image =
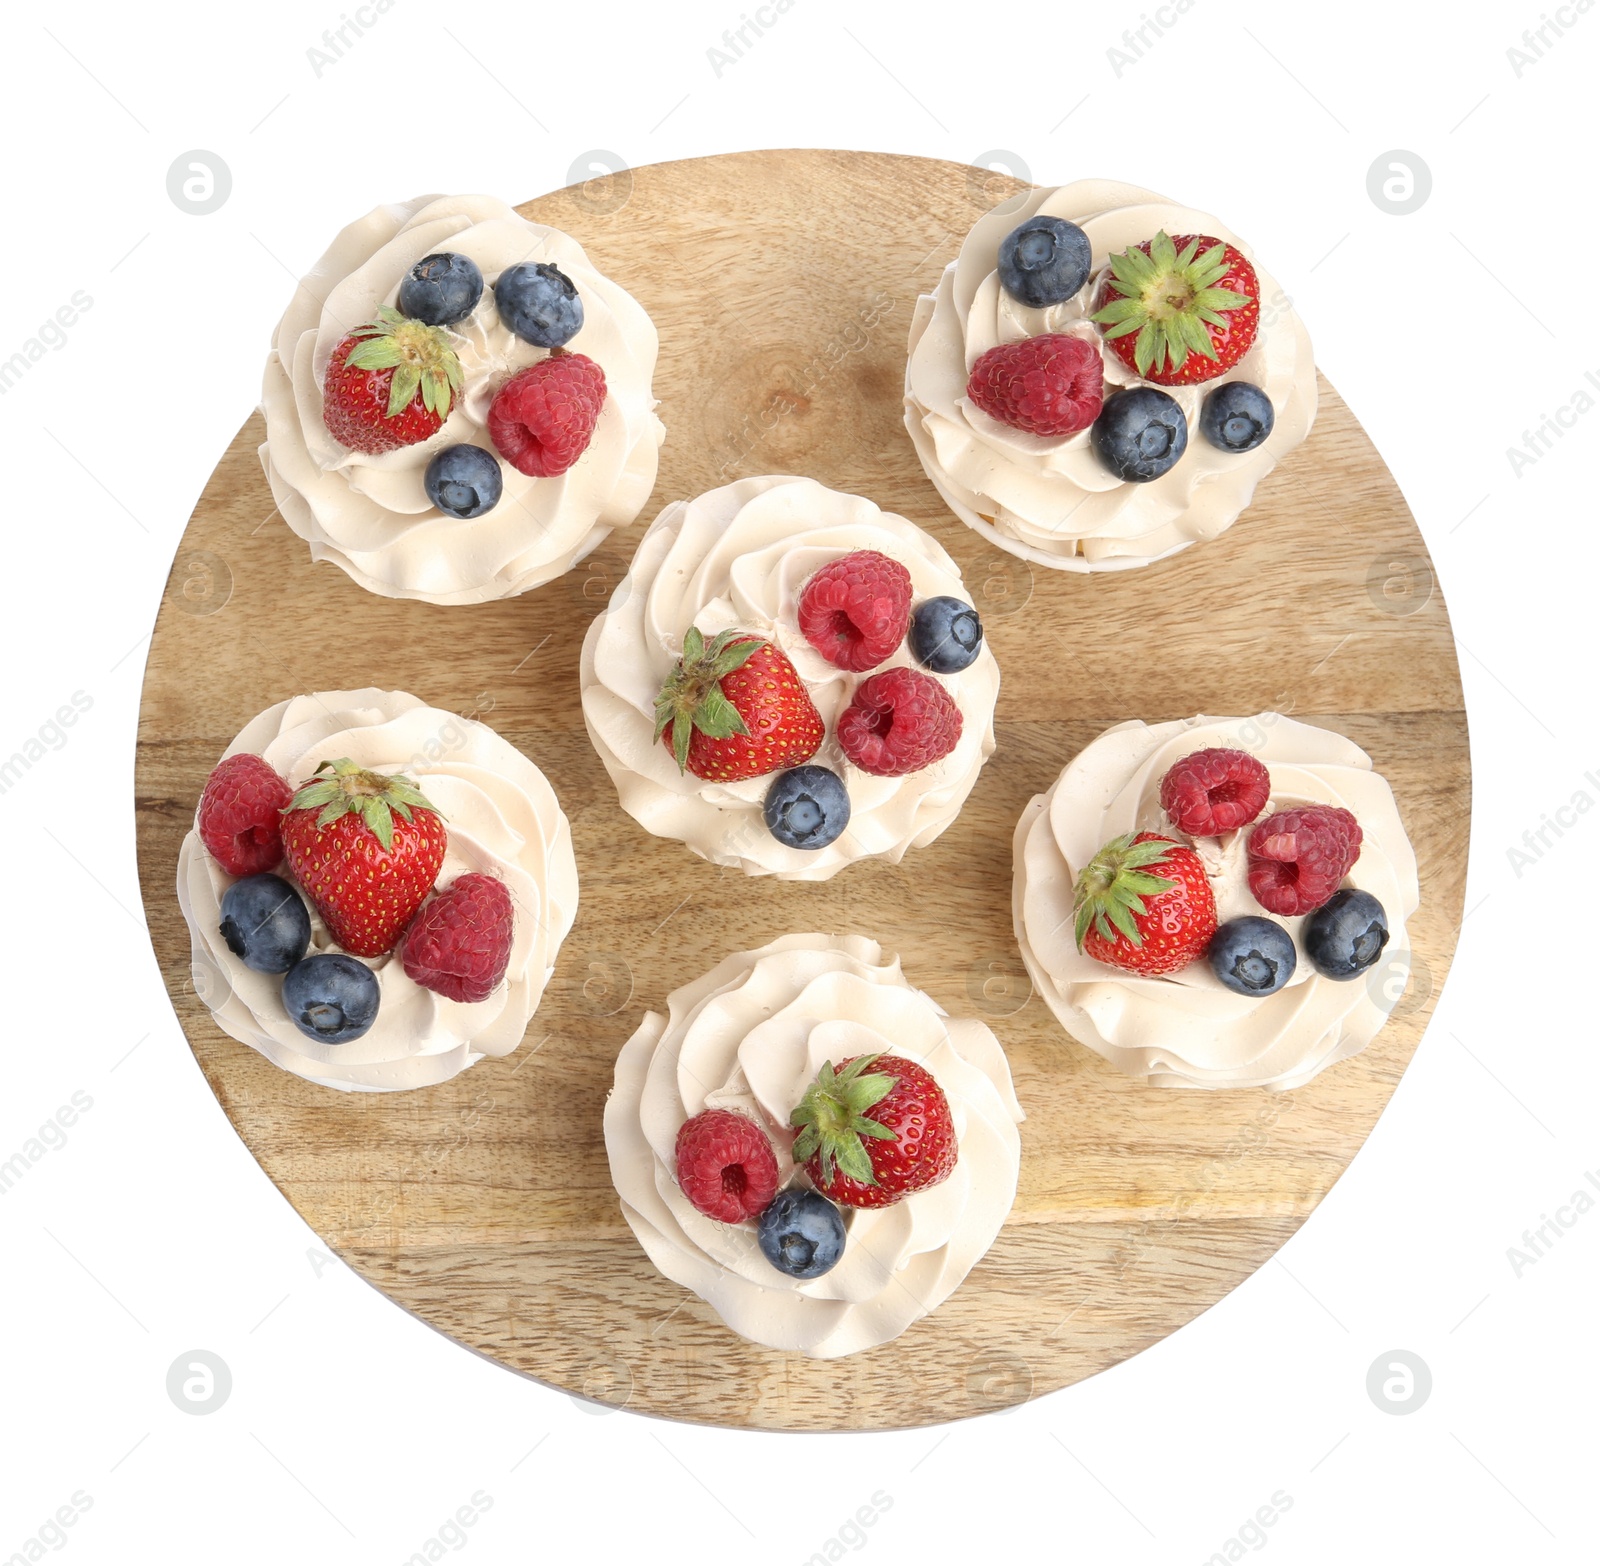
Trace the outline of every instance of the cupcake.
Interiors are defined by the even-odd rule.
[[[343,230],[297,289],[275,333],[262,388],[267,437],[260,454],[278,510],[318,560],[331,560],[372,593],[444,604],[483,602],[525,592],[564,573],[639,512],[653,487],[663,431],[651,386],[658,346],[654,324],[630,294],[596,270],[570,235],[527,220],[494,197],[428,197],[378,208]]]
[[[1416,862],[1390,788],[1361,749],[1337,733],[1270,712],[1247,718],[1196,718],[1150,725],[1136,720],[1113,726],[1086,747],[1024,811],[1015,834],[1013,911],[1017,938],[1035,988],[1068,1033],[1124,1072],[1162,1088],[1296,1087],[1371,1043],[1400,996],[1394,967],[1409,960],[1405,923],[1420,901]]]
[[[1141,566],[1218,535],[1247,507],[1258,482],[1309,433],[1318,400],[1310,340],[1287,298],[1245,244],[1216,219],[1137,188],[1106,181],[1081,181],[1012,198],[978,220],[931,295],[919,298],[911,326],[905,389],[905,423],[928,477],[958,516],[1001,548],[1042,566],[1087,572]]]
[[[240,731],[209,778],[179,856],[177,896],[191,936],[195,989],[224,1031],[300,1077],[339,1089],[390,1091],[442,1083],[484,1057],[508,1055],[521,1042],[577,910],[578,882],[568,823],[546,778],[526,757],[482,722],[432,708],[406,693],[369,689],[305,694],[271,707]]]
[[[900,860],[909,849],[929,844],[954,821],[994,746],[993,718],[1000,673],[956,564],[926,532],[864,498],[832,491],[807,478],[748,478],[665,508],[648,529],[607,610],[591,624],[581,653],[582,706],[588,731],[628,814],[655,835],[674,838],[714,863],[789,879],[824,880],[860,858]]]
[[[668,1016],[649,1013],[620,1053],[604,1119],[607,1153],[624,1216],[656,1268],[706,1301],[732,1330],[759,1344],[819,1358],[839,1358],[893,1339],[945,1301],[992,1244],[1016,1196],[1021,1115],[1002,1048],[985,1024],[949,1017],[866,938],[804,933],[734,956],[668,996]]]

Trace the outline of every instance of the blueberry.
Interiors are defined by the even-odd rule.
[[[828,768],[818,765],[803,765],[780,773],[769,787],[764,804],[764,820],[775,838],[788,847],[805,850],[821,849],[834,841],[846,829],[851,813],[848,791],[841,779]]]
[[[762,1253],[775,1268],[793,1278],[812,1279],[829,1272],[841,1258],[846,1238],[845,1222],[835,1204],[817,1191],[804,1187],[792,1187],[779,1191],[759,1217],[757,1235]]]
[[[309,914],[299,892],[287,881],[274,874],[262,873],[240,879],[229,887],[222,898],[220,932],[231,952],[251,969],[263,973],[285,973],[302,959],[310,942],[311,926]]]
[[[501,322],[517,336],[539,347],[552,348],[563,346],[577,334],[585,321],[582,301],[573,282],[555,266],[544,263],[520,263],[503,271],[493,286]]]
[[[1376,964],[1390,936],[1386,915],[1381,902],[1366,891],[1347,888],[1339,891],[1306,918],[1302,933],[1307,957],[1320,974],[1335,980],[1351,980]]]
[[[458,444],[442,448],[430,461],[424,473],[424,487],[429,499],[443,512],[461,519],[475,518],[491,510],[501,498],[503,481],[499,460],[482,447],[470,444]]]
[[[1091,245],[1083,230],[1069,221],[1041,214],[1022,223],[1001,242],[998,259],[999,278],[1004,289],[1021,303],[1035,308],[1063,302],[1078,292],[1087,280],[1091,266]]]
[[[468,316],[478,304],[483,292],[483,278],[477,263],[458,253],[443,252],[427,256],[415,263],[400,284],[397,297],[397,307],[402,315],[435,326],[453,325]]]
[[[1227,921],[1218,927],[1207,950],[1210,966],[1218,979],[1229,989],[1250,997],[1270,995],[1283,987],[1294,973],[1297,960],[1294,940],[1282,926],[1264,917],[1246,916]]]
[[[322,1044],[340,1044],[361,1037],[371,1028],[379,1009],[380,989],[377,977],[368,966],[346,953],[332,952],[310,956],[297,963],[285,976],[282,997],[285,1008],[300,1031]]]
[[[1262,390],[1249,382],[1234,381],[1225,383],[1210,391],[1203,401],[1199,422],[1201,432],[1213,447],[1232,453],[1243,453],[1254,449],[1265,441],[1272,432],[1275,416],[1271,401]]]
[[[956,597],[940,596],[925,601],[918,606],[911,621],[908,639],[912,654],[926,667],[939,674],[955,674],[971,666],[979,656],[983,640],[982,622],[973,606]]]
[[[1121,479],[1132,482],[1147,482],[1161,477],[1173,467],[1185,451],[1187,443],[1187,422],[1180,406],[1171,396],[1154,388],[1141,386],[1121,390],[1107,399],[1091,430],[1091,439],[1102,462]]]

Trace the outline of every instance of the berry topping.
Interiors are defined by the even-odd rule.
[[[440,429],[465,381],[460,364],[444,329],[406,318],[390,307],[381,307],[374,321],[356,329],[335,347],[323,378],[323,421],[333,438],[348,448],[371,456],[427,440]]]
[[[1249,382],[1231,381],[1216,387],[1207,393],[1201,407],[1199,425],[1201,433],[1212,446],[1229,453],[1240,454],[1255,449],[1271,435],[1275,418],[1273,406],[1265,392]]]
[[[911,652],[924,666],[936,673],[948,675],[962,672],[976,661],[982,649],[983,631],[978,613],[973,606],[956,597],[940,596],[921,602],[913,615],[908,639]]]
[[[802,765],[779,774],[770,787],[764,802],[764,819],[769,830],[780,843],[799,850],[818,850],[835,841],[847,827],[851,811],[848,793],[842,780],[830,769],[817,765]]]
[[[966,395],[981,410],[1005,425],[1049,438],[1071,435],[1092,425],[1101,411],[1103,391],[1103,363],[1097,345],[1081,337],[1062,334],[1044,334],[997,345],[983,353],[972,366]]]
[[[927,673],[905,667],[893,667],[871,676],[859,686],[837,721],[837,739],[847,758],[862,771],[879,776],[899,776],[916,772],[944,758],[955,749],[962,731],[962,713],[945,687]]]
[[[335,1046],[358,1038],[369,1031],[377,1017],[381,995],[379,981],[372,970],[354,957],[341,952],[327,952],[305,958],[290,969],[283,980],[282,999],[285,1010],[303,1034],[320,1043]]]
[[[299,894],[290,883],[275,875],[263,873],[240,879],[227,888],[221,902],[220,932],[229,949],[251,970],[266,973],[285,973],[305,956],[311,937],[310,916]]]
[[[589,446],[606,396],[605,374],[599,365],[584,355],[560,353],[522,369],[503,384],[494,397],[486,423],[496,451],[522,473],[536,477],[556,476],[569,470]]]
[[[485,514],[497,504],[502,495],[503,479],[499,463],[493,454],[476,445],[458,444],[444,447],[430,461],[424,473],[424,487],[430,501],[444,513],[462,519],[471,519]]]
[[[378,775],[342,758],[324,762],[293,797],[282,819],[283,842],[290,868],[340,946],[359,956],[377,956],[390,951],[433,885],[445,853],[447,835],[443,819],[407,777]]]
[[[1187,421],[1179,404],[1170,395],[1153,387],[1129,387],[1108,398],[1094,424],[1090,439],[1103,464],[1125,482],[1147,482],[1158,478],[1170,470],[1182,456],[1187,446]]]
[[[1109,347],[1139,376],[1162,385],[1194,384],[1217,378],[1238,363],[1254,342],[1259,319],[1259,288],[1254,268],[1236,247],[1206,236],[1169,236],[1162,230],[1152,240],[1110,257],[1109,270],[1098,292],[1093,320],[1103,327]]]
[[[1091,245],[1082,228],[1066,220],[1041,214],[1029,219],[1012,231],[999,245],[998,274],[1003,289],[1026,306],[1040,308],[1065,301],[1078,292],[1088,278],[1091,267]]]
[[[1216,836],[1253,822],[1267,804],[1271,788],[1268,770],[1259,760],[1242,750],[1218,747],[1194,751],[1171,766],[1161,780],[1159,794],[1161,806],[1175,826],[1190,836]]]
[[[1236,993],[1250,997],[1260,997],[1272,994],[1282,988],[1293,975],[1297,961],[1294,941],[1285,929],[1271,920],[1257,916],[1244,916],[1221,923],[1212,939],[1207,954],[1212,971],[1222,984]]]
[[[678,1131],[675,1147],[676,1175],[684,1195],[697,1211],[712,1219],[731,1224],[759,1216],[772,1200],[777,1187],[778,1172],[776,1157],[766,1132],[746,1115],[723,1109],[706,1109],[685,1122]]]
[[[400,283],[396,303],[400,314],[432,326],[448,326],[460,322],[474,310],[483,294],[482,272],[473,260],[458,253],[442,252],[427,256],[415,263]]]
[[[790,1118],[799,1131],[791,1152],[823,1195],[842,1205],[858,1208],[884,1208],[946,1179],[957,1162],[958,1146],[948,1101],[937,1080],[921,1064],[888,1054],[868,1054],[843,1061],[837,1072],[826,1062]]]
[[[282,861],[281,814],[293,791],[262,757],[245,752],[225,758],[211,773],[203,790],[197,813],[197,827],[202,843],[228,874],[245,877],[273,869]]]
[[[822,718],[789,658],[770,641],[739,630],[724,631],[707,644],[697,627],[685,634],[683,656],[656,700],[655,738],[669,747],[681,770],[708,781],[723,782],[757,777],[810,760],[821,744],[826,730]]]
[[[1359,856],[1363,833],[1354,815],[1342,807],[1312,805],[1278,812],[1253,827],[1247,845],[1249,887],[1260,905],[1268,911],[1283,917],[1306,914],[1330,900]]]
[[[845,1222],[837,1206],[826,1197],[810,1188],[795,1186],[779,1192],[761,1214],[756,1235],[763,1254],[777,1270],[797,1279],[814,1279],[833,1269],[842,1255],[846,1237]]]
[[[495,302],[503,325],[518,337],[534,345],[552,349],[566,345],[578,332],[584,323],[584,306],[574,283],[552,264],[523,262],[504,270],[494,284]]]
[[[1373,966],[1382,954],[1390,935],[1385,909],[1377,898],[1364,891],[1353,888],[1340,890],[1309,916],[1302,931],[1307,957],[1321,975],[1337,981],[1351,980]]]
[[[1205,953],[1218,925],[1214,897],[1199,856],[1191,849],[1152,832],[1123,835],[1106,844],[1078,876],[1075,897],[1075,935],[1079,950],[1101,962],[1145,976],[1172,973]]]
[[[456,1002],[476,1003],[488,998],[504,978],[511,952],[514,929],[513,904],[509,893],[502,881],[485,874],[469,873],[458,876],[449,887],[429,901],[410,923],[401,952],[404,970],[415,983]]]
[[[798,623],[803,636],[830,664],[854,672],[864,672],[882,663],[897,650],[908,629],[912,588],[909,572],[902,564],[874,550],[858,550],[828,563],[808,578],[799,596]]]

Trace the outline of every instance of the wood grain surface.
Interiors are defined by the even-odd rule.
[[[867,861],[818,886],[748,879],[644,833],[622,811],[581,724],[576,671],[583,629],[624,573],[642,526],[614,534],[584,567],[520,599],[447,609],[372,596],[309,553],[277,516],[256,455],[263,424],[252,415],[221,460],[188,526],[156,622],[141,708],[136,789],[142,887],[154,948],[188,1040],[221,1105],[273,1182],[333,1249],[387,1295],[444,1333],[512,1368],[591,1399],[688,1420],[780,1429],[901,1428],[998,1409],[1083,1378],[1156,1342],[1217,1301],[1266,1261],[1316,1207],[1369,1133],[1415,1047],[1453,953],[1463,894],[1469,796],[1467,734],[1450,626],[1420,537],[1394,482],[1358,424],[1326,382],[1316,428],[1224,536],[1143,571],[1085,576],[1028,568],[946,514],[901,426],[901,387],[909,317],[980,212],[1018,187],[1008,180],[945,162],[841,152],[747,153],[637,169],[528,202],[524,214],[570,231],[650,311],[662,335],[657,389],[668,436],[646,522],[667,502],[749,474],[798,473],[867,496],[930,529],[961,565],[1003,669],[995,754],[955,826],[898,867]],[[949,1302],[890,1345],[829,1364],[750,1346],[648,1262],[621,1218],[605,1160],[600,1119],[616,1053],[647,1008],[727,954],[796,930],[860,931],[901,952],[908,977],[953,1013],[984,1016],[1006,1046],[1027,1118],[1017,1204],[995,1245]],[[484,718],[546,771],[572,821],[582,884],[579,917],[522,1048],[427,1091],[342,1095],[300,1081],[219,1032],[191,989],[188,940],[174,894],[176,854],[209,768],[247,719],[295,692],[370,684],[405,689],[436,706]],[[1021,808],[1108,724],[1272,708],[1341,730],[1367,749],[1394,787],[1421,866],[1422,906],[1411,924],[1416,980],[1374,1046],[1292,1094],[1158,1091],[1123,1077],[1065,1036],[1027,984],[1010,927],[1011,833]]]

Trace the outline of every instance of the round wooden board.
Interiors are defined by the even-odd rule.
[[[777,1429],[903,1428],[1001,1408],[1086,1377],[1156,1342],[1223,1297],[1281,1247],[1337,1179],[1377,1120],[1417,1042],[1454,949],[1462,902],[1469,808],[1467,733],[1450,625],[1418,532],[1377,451],[1326,382],[1316,427],[1227,534],[1144,571],[1086,576],[1028,568],[949,516],[918,466],[900,416],[909,317],[981,211],[1020,186],[947,162],[844,152],[782,150],[657,165],[540,198],[520,210],[575,234],[599,267],[639,297],[661,330],[658,392],[668,437],[646,521],[664,504],[745,475],[795,472],[870,498],[928,528],[962,565],[1004,672],[994,755],[955,826],[898,867],[868,861],[819,886],[747,879],[646,834],[622,813],[580,719],[576,669],[583,630],[625,571],[641,528],[615,533],[584,567],[520,599],[448,609],[372,596],[309,552],[276,516],[257,456],[262,420],[252,416],[221,460],[187,528],[156,623],[141,707],[136,783],[141,878],[152,939],[171,997],[203,1072],[240,1135],[298,1212],[356,1271],[427,1323],[511,1368],[586,1397],[681,1419]],[[949,1302],[893,1343],[843,1361],[818,1362],[749,1345],[651,1266],[625,1226],[608,1174],[600,1123],[615,1056],[645,1010],[728,953],[798,930],[859,931],[902,953],[906,974],[952,1013],[984,1016],[1007,1048],[1026,1119],[1018,1200],[997,1242]],[[583,893],[577,921],[522,1048],[433,1089],[390,1095],[341,1094],[300,1081],[219,1032],[191,988],[188,937],[174,895],[176,854],[209,768],[247,719],[295,692],[368,684],[409,690],[435,706],[483,717],[545,769],[572,820]],[[1159,1091],[1123,1077],[1067,1037],[1027,986],[1010,925],[1011,835],[1019,812],[1081,747],[1112,722],[1268,710],[1287,711],[1353,737],[1393,784],[1420,863],[1423,904],[1411,927],[1417,980],[1372,1048],[1290,1095]]]

